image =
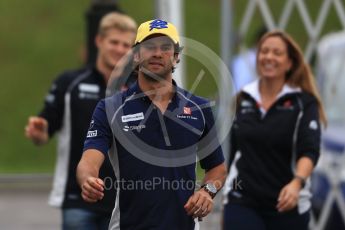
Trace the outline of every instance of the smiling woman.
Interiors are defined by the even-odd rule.
[[[319,151],[321,130],[320,123],[326,124],[324,113],[310,68],[305,62],[299,47],[289,35],[280,31],[274,31],[265,34],[258,43],[257,66],[258,80],[245,86],[238,96],[236,116],[231,132],[230,171],[226,185],[226,204],[224,210],[224,229],[257,229],[261,230],[286,229],[297,229],[304,230],[308,229],[310,206],[310,188],[309,177],[319,158]],[[239,186],[233,187],[236,182],[241,182]]]
[[[288,56],[287,48],[284,42],[278,37],[268,37],[262,44],[258,54],[258,67],[259,75],[263,78],[275,77],[284,82],[285,80],[285,74],[290,70],[291,66],[291,61]]]
[[[274,100],[277,94],[285,83],[293,87],[298,87],[302,90],[314,96],[317,101],[320,118],[324,125],[326,125],[326,118],[322,103],[321,102],[320,96],[315,83],[315,78],[312,73],[309,65],[305,61],[301,50],[297,43],[287,34],[281,31],[273,31],[264,35],[258,43],[257,66],[257,71],[260,78],[260,89],[261,97],[270,97]]]

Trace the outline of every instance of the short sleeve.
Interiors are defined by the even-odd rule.
[[[217,133],[217,129],[215,126],[214,117],[211,109],[209,107],[202,110],[205,118],[205,127],[200,142],[201,143],[203,143],[198,146],[199,150],[201,148],[216,148],[213,151],[200,161],[201,168],[205,169],[207,171],[215,167],[224,162],[224,158],[222,149],[220,144],[219,141]]]
[[[94,111],[87,134],[86,139],[84,143],[84,152],[88,149],[95,149],[101,152],[106,155],[112,144],[112,134],[111,129],[108,122],[105,107],[105,101],[101,100],[97,105]]]

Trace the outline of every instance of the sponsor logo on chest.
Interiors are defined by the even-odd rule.
[[[198,120],[198,118],[194,116],[192,116],[192,109],[189,107],[183,107],[183,114],[175,116],[180,119],[187,119]]]
[[[99,97],[100,87],[97,85],[96,84],[80,83],[78,86],[79,93],[78,95],[80,99],[99,99]]]
[[[143,120],[144,119],[144,115],[143,112],[139,112],[141,113],[130,114],[122,116],[121,115],[121,119],[123,123],[133,121]]]
[[[146,128],[146,125],[142,124],[140,125],[135,125],[131,126],[125,125],[123,128],[123,130],[127,132],[130,131],[137,130],[135,131],[140,131],[145,128]]]
[[[241,109],[242,110],[240,110],[242,114],[251,113],[255,112],[256,111],[255,109],[259,106],[257,105],[256,105],[252,102],[248,100],[243,100],[240,105]]]
[[[277,104],[277,108],[276,106],[277,110],[294,110],[294,106],[292,100],[288,99],[289,100],[285,100],[282,104],[278,105]]]

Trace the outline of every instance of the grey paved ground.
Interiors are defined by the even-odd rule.
[[[17,230],[21,229],[30,230],[55,230],[59,229],[60,218],[60,214],[59,210],[48,206],[47,203],[48,193],[49,195],[51,177],[47,176],[42,176],[38,177],[29,175],[29,176],[18,177],[12,176],[0,176],[0,230]]]
[[[59,210],[48,206],[47,201],[51,184],[51,176],[47,175],[42,175],[12,176],[0,176],[0,230],[17,230],[21,229],[30,230],[59,230],[61,218]],[[218,197],[215,203],[219,204],[215,208],[214,213],[202,220],[200,230],[220,230],[220,200]]]

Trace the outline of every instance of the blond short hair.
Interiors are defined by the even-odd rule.
[[[109,29],[117,29],[121,31],[122,32],[131,32],[136,33],[137,25],[133,18],[121,13],[112,12],[107,14],[102,18],[99,26],[98,33],[99,35],[104,36]]]

